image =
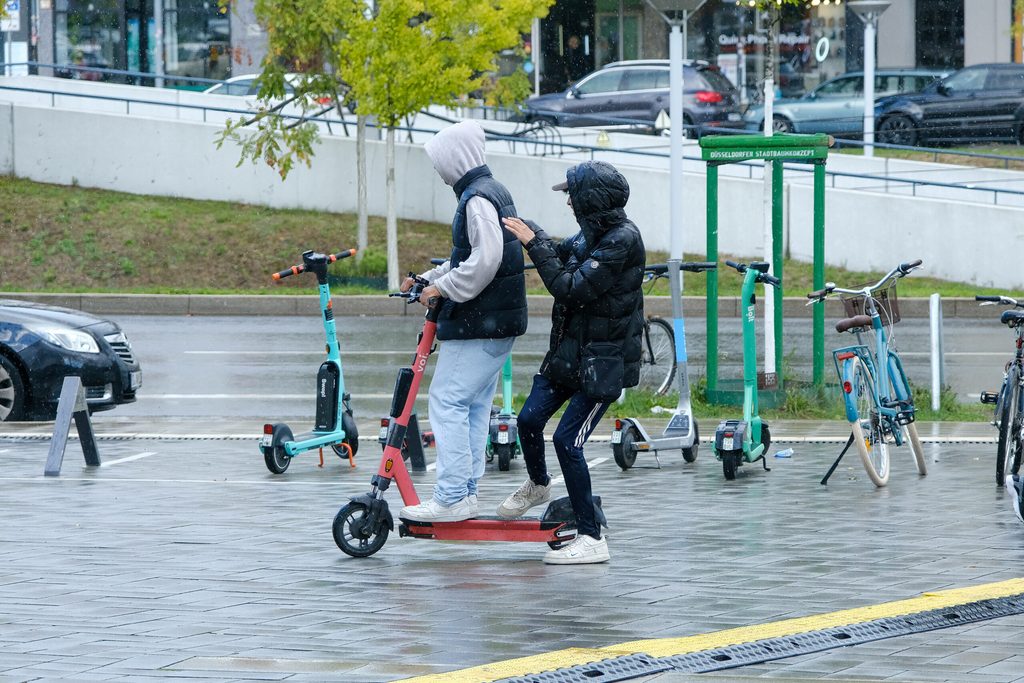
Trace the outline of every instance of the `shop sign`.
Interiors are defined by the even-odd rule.
[[[744,36],[733,34],[720,34],[718,38],[719,45],[728,46],[735,46],[740,44],[747,45],[765,45],[768,41],[768,36],[761,34],[749,33]],[[809,45],[811,41],[811,36],[804,34],[787,33],[779,35],[778,44],[786,46],[802,46]]]
[[[4,7],[5,14],[0,20],[0,32],[16,32],[20,31],[20,0],[6,0]]]

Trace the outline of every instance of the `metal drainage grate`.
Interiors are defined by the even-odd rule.
[[[1024,595],[986,600],[904,616],[885,618],[869,622],[776,638],[661,659],[671,664],[674,670],[696,673],[703,673],[744,666],[895,637],[941,629],[957,625],[1024,613]]]
[[[1013,596],[984,600],[913,614],[757,641],[664,658],[653,658],[643,654],[626,656],[574,667],[521,677],[504,679],[498,683],[583,683],[589,681],[622,681],[669,670],[690,673],[704,673],[751,665],[843,647],[1024,613],[1024,593]]]
[[[673,666],[665,660],[660,660],[644,654],[635,654],[547,672],[519,677],[502,679],[495,683],[608,683],[628,680],[661,672],[672,670]]]

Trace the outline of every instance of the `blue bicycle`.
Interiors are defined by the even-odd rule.
[[[838,321],[835,326],[839,333],[850,332],[856,335],[858,344],[837,349],[833,353],[835,365],[842,388],[847,418],[851,427],[851,438],[821,483],[825,485],[850,446],[854,443],[869,477],[877,487],[885,486],[889,478],[889,444],[900,446],[909,442],[920,475],[927,473],[923,450],[916,429],[914,403],[903,367],[886,327],[890,327],[900,320],[896,296],[896,282],[923,264],[920,259],[898,266],[875,284],[856,289],[839,288],[835,283],[827,283],[825,288],[808,294],[809,305],[822,302],[832,293],[841,294],[847,318]],[[869,329],[875,333],[874,347],[864,342],[863,335]]]

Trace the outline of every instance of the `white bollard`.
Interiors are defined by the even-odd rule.
[[[938,411],[940,407],[940,395],[944,380],[944,366],[942,332],[942,316],[941,295],[934,292],[930,297],[930,323],[931,391],[931,406],[934,411]]]

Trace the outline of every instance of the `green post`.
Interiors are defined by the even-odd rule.
[[[825,285],[824,268],[825,196],[825,164],[823,159],[814,164],[814,215],[813,238],[813,288],[820,291]],[[813,381],[815,386],[820,387],[824,386],[824,305],[816,305],[813,310]]]
[[[786,282],[783,276],[784,265],[783,260],[783,223],[784,215],[783,192],[783,177],[784,165],[782,161],[773,161],[772,190],[772,227],[773,241],[772,260],[774,273],[782,282],[781,286],[772,288],[774,300],[775,366],[777,374],[778,387],[782,388],[783,330],[783,292]]]
[[[706,271],[706,304],[707,386],[709,393],[717,390],[718,370],[718,278],[717,269]],[[718,165],[709,162],[706,175],[707,191],[706,221],[707,225],[706,250],[707,261],[718,262]]]
[[[718,261],[718,165],[755,160],[773,162],[772,205],[772,226],[773,242],[772,255],[765,255],[772,260],[775,274],[785,282],[783,271],[784,246],[783,241],[783,161],[814,164],[815,192],[814,205],[814,285],[817,290],[824,286],[824,214],[825,162],[834,140],[828,135],[779,134],[771,137],[756,135],[704,136],[699,140],[703,159],[707,164],[707,260]],[[721,400],[718,394],[718,276],[716,270],[707,273],[707,369],[708,397],[713,401]],[[824,310],[819,306],[814,309],[813,352],[813,376],[816,384],[822,384],[824,372]],[[783,288],[776,288],[773,294],[775,305],[774,319],[775,325],[776,370],[781,373],[783,354]],[[777,387],[782,388],[781,377]]]

